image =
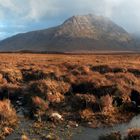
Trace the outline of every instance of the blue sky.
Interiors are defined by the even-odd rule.
[[[18,33],[47,28],[53,26],[60,24],[66,19],[71,16],[76,15],[82,15],[92,13],[90,14],[102,15],[108,17],[118,24],[125,28],[128,32],[135,33],[140,33],[140,0],[132,0],[134,1],[126,0],[0,0],[0,40]]]

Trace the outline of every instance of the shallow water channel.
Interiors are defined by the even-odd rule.
[[[116,125],[112,127],[105,127],[93,129],[94,128],[79,127],[75,129],[71,130],[71,131],[73,135],[70,137],[65,137],[61,135],[61,131],[59,134],[59,135],[61,139],[62,140],[98,140],[99,136],[108,134],[115,131],[120,131],[120,132],[122,135],[123,138],[125,136],[128,129],[131,128],[140,128],[140,115],[137,116],[135,116],[130,122]],[[24,119],[23,123],[21,120],[21,123],[18,129],[18,132],[15,132],[6,138],[6,140],[20,140],[21,134],[20,132],[19,134],[19,129],[28,129],[29,125],[33,122],[29,121],[25,121]],[[37,135],[34,135],[30,137],[31,139],[40,140],[47,140],[42,138]],[[47,132],[46,133],[47,135]]]
[[[115,125],[112,127],[107,127],[92,129],[94,128],[87,128],[83,127],[82,130],[82,132],[80,133],[74,134],[72,138],[72,140],[98,140],[99,136],[108,134],[115,131],[119,131],[122,135],[123,138],[125,136],[128,129],[131,128],[140,128],[140,115],[137,116],[133,117],[133,118],[130,122],[126,123],[122,123],[122,124]]]
[[[133,128],[140,128],[140,115],[138,115],[134,117],[129,122],[115,125],[113,127],[109,127],[93,128],[81,127],[80,125],[77,129],[73,128],[70,129],[71,137],[64,135],[63,135],[65,131],[69,132],[69,130],[65,128],[61,128],[61,126],[54,130],[57,131],[58,131],[58,135],[60,136],[61,140],[98,140],[99,138],[99,136],[108,134],[115,131],[119,131],[123,137],[125,136],[128,129]],[[20,123],[17,129],[12,134],[7,137],[6,136],[6,140],[20,140],[22,135],[23,131],[28,132],[30,131],[31,127],[32,123],[33,125],[33,120],[25,119],[23,113],[24,108],[23,108],[20,100],[22,100],[22,98],[20,98],[18,102],[18,110],[19,108],[18,115],[19,115],[21,119],[20,118]],[[32,134],[28,136],[31,137],[29,138],[36,140],[47,140],[44,138],[39,137],[41,136],[34,134]],[[43,133],[47,135],[50,132],[48,131],[43,131]],[[60,130],[63,129],[63,132]]]

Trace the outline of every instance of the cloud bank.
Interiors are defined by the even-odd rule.
[[[138,0],[129,1],[127,0],[0,0],[0,39],[13,35],[20,32],[25,32],[38,29],[50,27],[50,26],[54,26],[60,24],[66,19],[71,16],[76,15],[89,14],[89,13],[98,15],[102,15],[108,17],[118,24],[125,28],[128,32],[135,32],[140,33],[140,11],[139,9],[140,5],[140,1]]]

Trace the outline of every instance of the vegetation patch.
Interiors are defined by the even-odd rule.
[[[5,60],[4,64],[0,65],[1,70],[0,71],[0,126],[2,126],[0,130],[2,136],[9,133],[13,131],[12,129],[18,124],[18,116],[22,115],[23,119],[28,118],[24,122],[31,120],[39,125],[41,130],[42,130],[51,124],[51,130],[55,130],[56,127],[63,125],[66,127],[76,127],[80,125],[93,127],[95,128],[103,126],[111,126],[115,124],[128,121],[135,115],[139,113],[140,90],[139,65],[139,58],[134,55],[130,57],[126,56],[116,56],[107,55],[103,56],[93,55],[88,56],[88,55],[75,56],[59,55],[32,54],[32,55],[27,54],[23,55],[16,54],[12,54],[12,66],[8,64],[11,57],[4,53],[2,57],[0,54],[0,60],[1,64]],[[115,133],[110,136],[106,136],[110,139],[119,139],[119,133]],[[133,62],[136,62],[131,65],[127,63],[128,58]],[[20,135],[24,135],[23,131]],[[47,136],[43,136],[44,140]],[[29,137],[32,135],[28,133]],[[121,63],[119,62],[121,57]],[[107,60],[113,60],[110,62]],[[16,111],[12,108],[16,108]]]

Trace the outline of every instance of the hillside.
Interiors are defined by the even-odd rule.
[[[135,43],[134,42],[130,35],[121,27],[117,25],[111,21],[107,18],[100,16],[91,15],[89,14],[90,15],[78,16],[74,16],[68,19],[62,24],[56,27],[51,28],[47,29],[29,32],[16,35],[1,41],[0,44],[0,51],[15,51],[28,50],[37,51],[66,52],[73,52],[94,51],[104,50],[117,51],[123,51],[134,50]]]

